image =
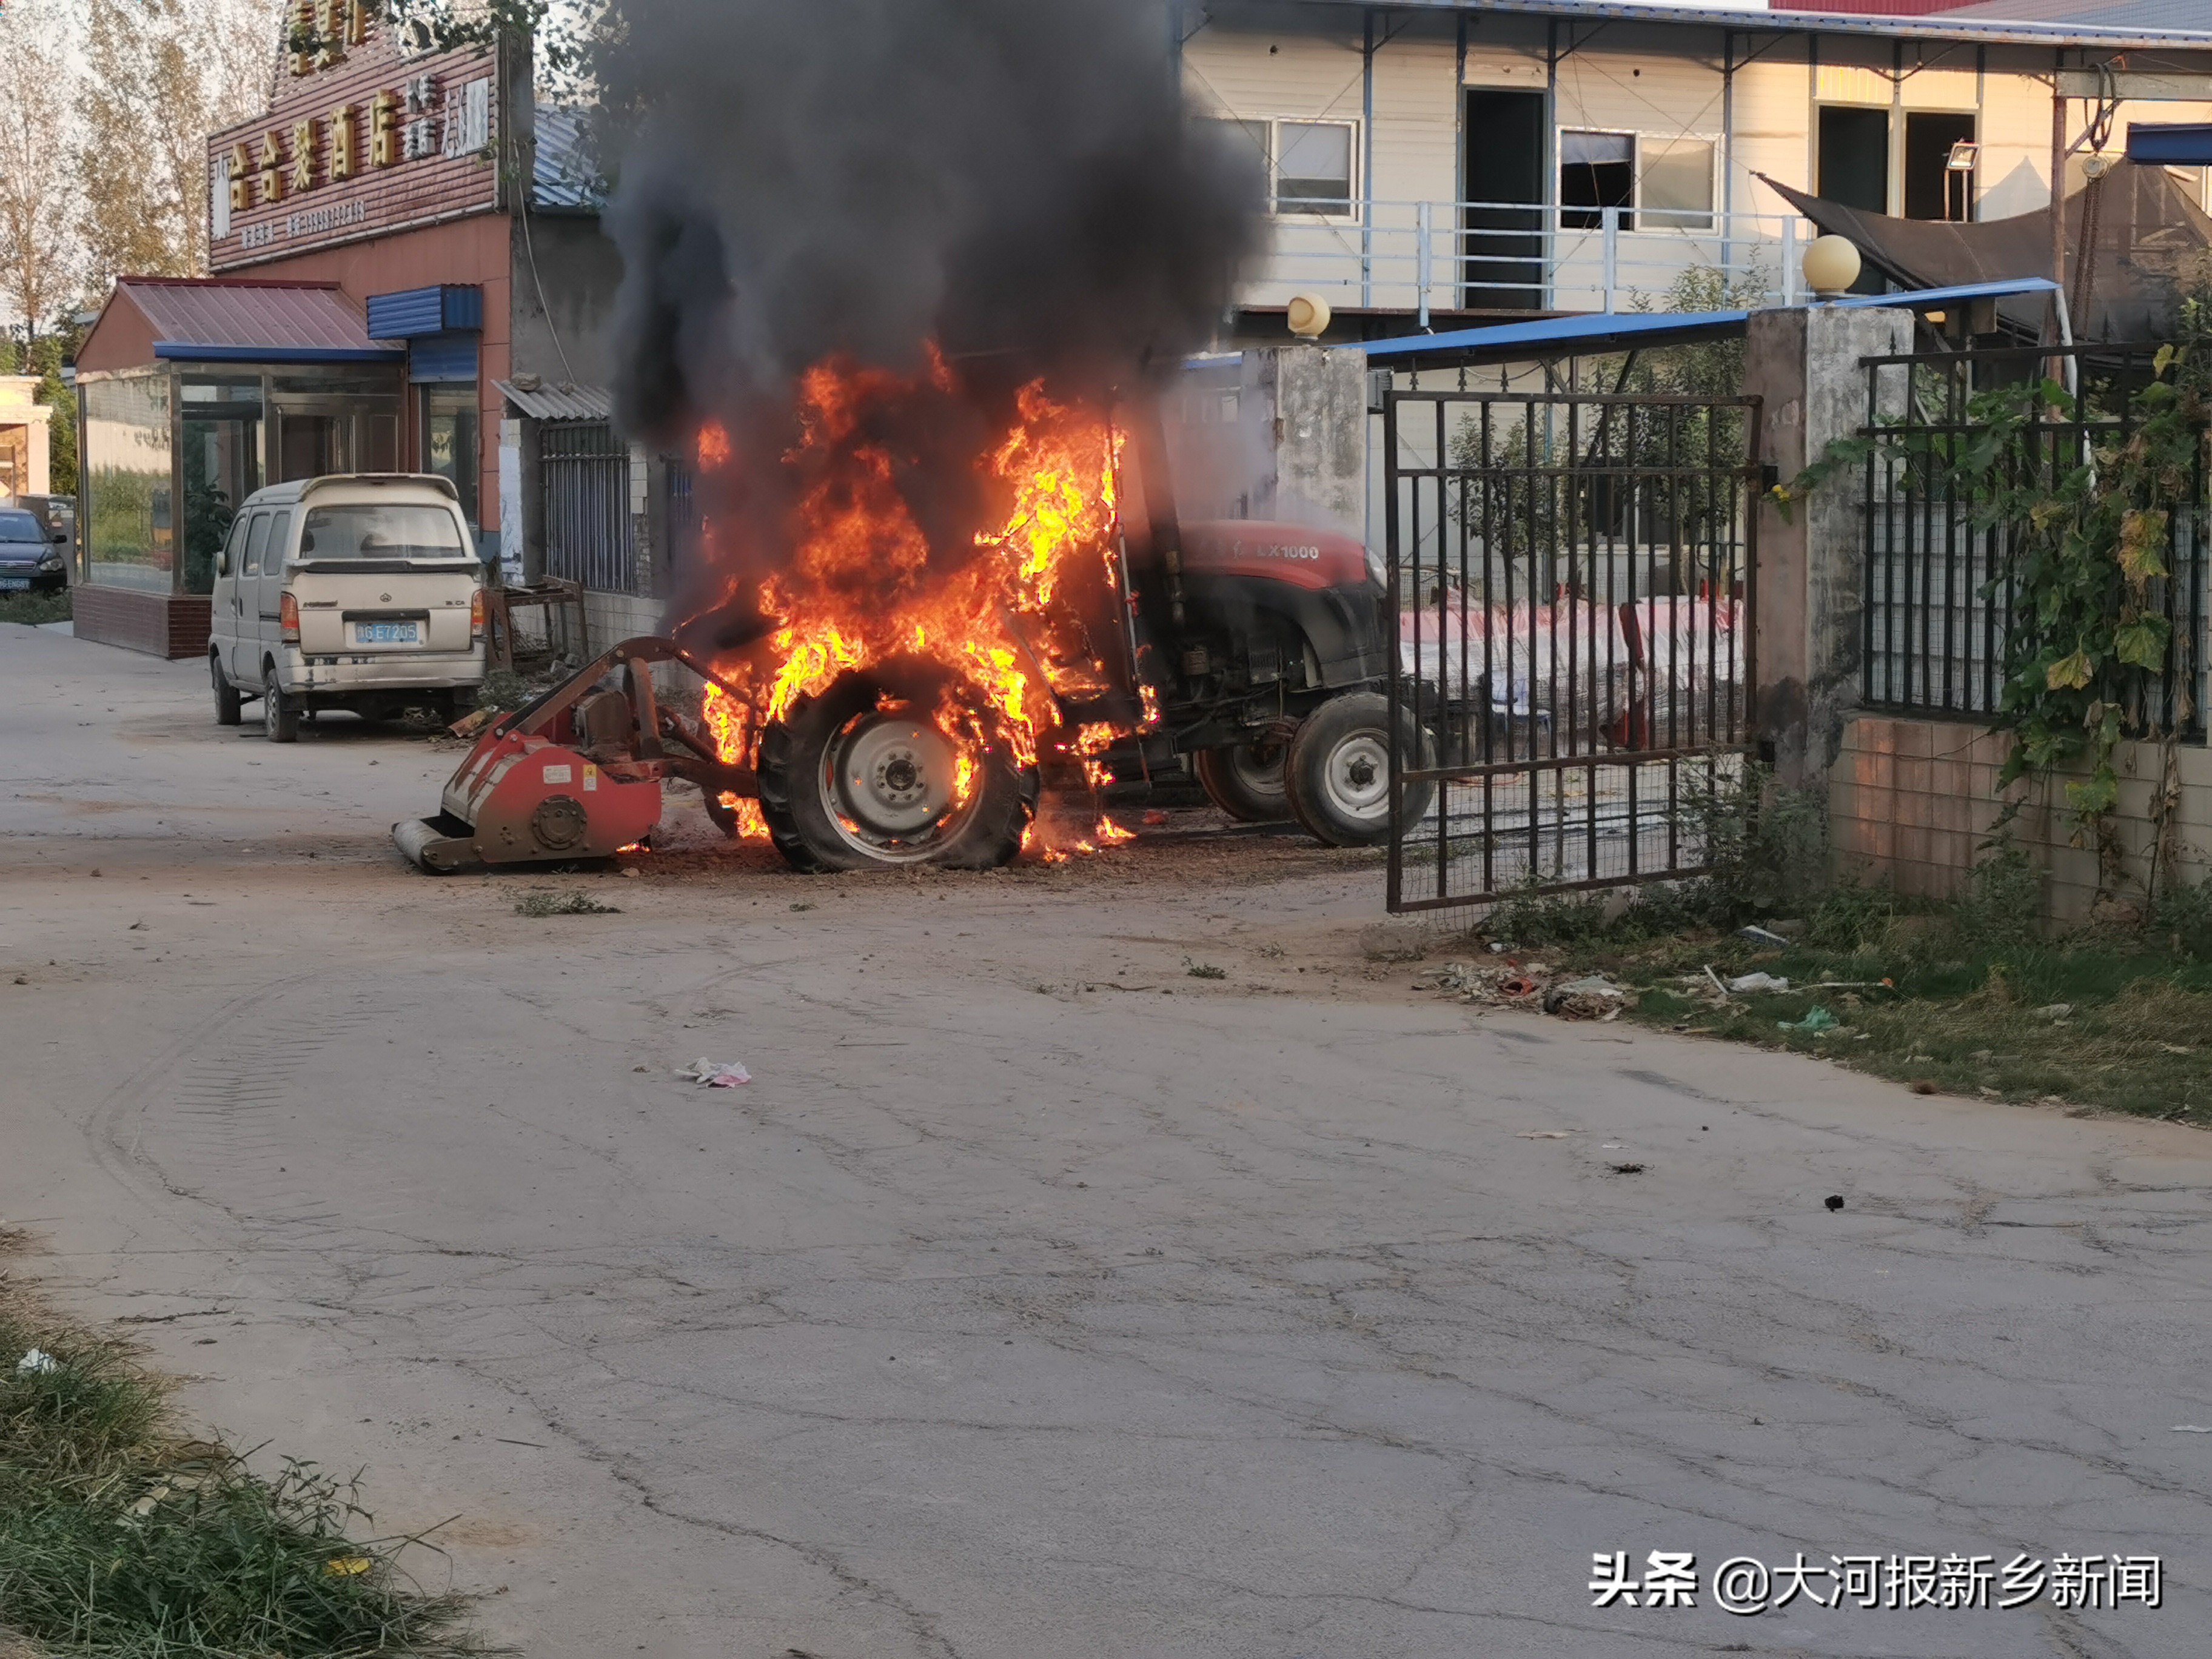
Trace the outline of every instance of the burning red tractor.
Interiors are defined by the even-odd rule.
[[[828,362],[800,377],[792,441],[769,453],[709,422],[696,443],[702,496],[733,508],[706,518],[702,565],[719,576],[672,628],[678,641],[738,640],[719,649],[634,640],[488,732],[447,789],[441,818],[396,830],[402,848],[424,867],[570,859],[613,851],[650,828],[641,787],[682,775],[701,784],[710,815],[732,836],[766,836],[794,868],[813,871],[917,864],[982,869],[1011,861],[1033,837],[1041,789],[1066,795],[1192,767],[1212,799],[1239,819],[1291,817],[1327,843],[1351,846],[1382,839],[1389,823],[1389,609],[1377,562],[1353,538],[1285,524],[1177,521],[1157,416],[1148,398],[1104,410],[1056,402],[1037,381],[1014,390],[994,424],[941,360],[919,378]],[[696,720],[653,686],[654,663],[689,671],[702,681]],[[1091,839],[1121,836],[1103,816]]]

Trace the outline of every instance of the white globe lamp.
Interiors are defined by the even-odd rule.
[[[1291,298],[1285,311],[1289,331],[1302,340],[1316,340],[1327,331],[1333,313],[1327,301],[1317,295],[1301,293]]]
[[[1815,239],[1806,249],[1801,267],[1809,289],[1821,300],[1832,300],[1849,291],[1859,277],[1863,265],[1860,252],[1850,240],[1842,235],[1828,234]]]

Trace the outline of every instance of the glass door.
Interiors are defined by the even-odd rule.
[[[283,483],[337,473],[394,471],[398,465],[398,412],[393,399],[318,398],[280,396],[276,397],[270,483]]]

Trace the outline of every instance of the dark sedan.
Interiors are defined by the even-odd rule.
[[[0,592],[30,591],[51,592],[61,590],[66,580],[64,556],[37,515],[18,508],[0,508]]]

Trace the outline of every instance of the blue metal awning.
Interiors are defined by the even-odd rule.
[[[2178,166],[2212,166],[2212,124],[2171,124],[2130,123],[2125,152],[2130,161],[2144,164]]]
[[[452,331],[483,329],[483,289],[479,285],[446,284],[368,296],[366,307],[368,332],[378,340],[397,340]]]
[[[1696,313],[1588,313],[1354,343],[1373,360],[1446,354],[1459,361],[1507,362],[1540,356],[1605,353],[1727,337],[1743,331],[1751,313],[1747,309]],[[2052,291],[2057,286],[2051,278],[2039,276],[1875,295],[1848,295],[1825,303],[1844,307],[1887,307],[1924,311],[1977,300]]]

